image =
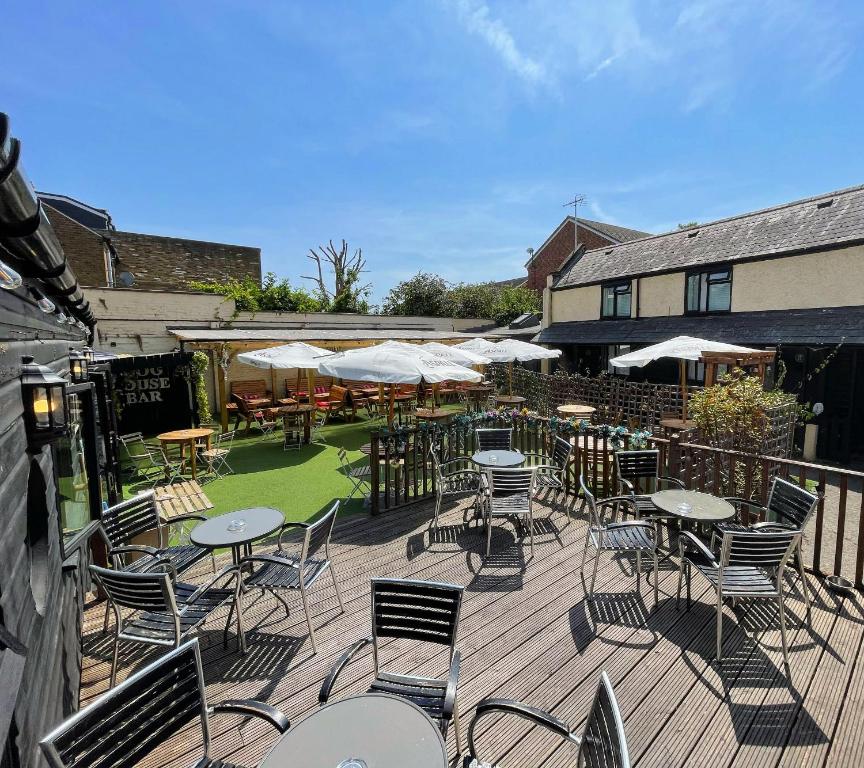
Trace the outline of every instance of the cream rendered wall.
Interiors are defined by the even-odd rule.
[[[683,272],[639,278],[639,317],[650,317],[674,315],[682,315],[684,311],[685,276]]]
[[[764,310],[795,309],[864,305],[864,245],[845,249],[738,264],[733,266],[732,312]]]
[[[600,310],[601,290],[599,285],[593,285],[550,292],[550,322],[561,322],[595,320],[600,319]]]

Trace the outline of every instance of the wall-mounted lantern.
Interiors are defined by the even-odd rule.
[[[82,351],[88,365],[92,365],[96,362],[94,350],[90,346],[85,346]],[[86,326],[81,322],[81,327],[86,330]]]
[[[88,362],[85,354],[79,351],[74,348],[70,348],[69,352],[70,374],[72,382],[76,384],[80,383],[84,383],[88,381]]]
[[[67,381],[46,367],[35,363],[31,356],[23,356],[21,379],[25,424],[28,442],[31,448],[38,448],[65,434],[67,428],[66,395]]]
[[[7,290],[14,290],[22,285],[22,278],[15,270],[4,262],[0,261],[0,288]]]

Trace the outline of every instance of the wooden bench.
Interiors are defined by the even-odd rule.
[[[356,403],[352,397],[350,391],[345,387],[332,384],[327,395],[316,395],[316,403],[319,409],[327,411],[328,416],[337,413],[347,420],[352,421],[356,415]]]
[[[258,407],[272,404],[271,394],[266,383],[262,378],[257,380],[239,381],[231,381],[231,393],[232,397],[242,401],[249,407]]]

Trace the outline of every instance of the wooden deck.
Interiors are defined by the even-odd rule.
[[[789,600],[792,680],[784,674],[776,610],[759,604],[725,610],[723,667],[711,662],[715,640],[715,613],[703,584],[694,576],[694,605],[690,612],[675,610],[676,565],[670,561],[661,565],[660,604],[652,614],[653,590],[642,580],[642,597],[636,594],[631,561],[601,556],[595,604],[587,603],[578,571],[585,531],[584,517],[541,511],[535,518],[535,558],[531,560],[508,523],[498,521],[493,537],[493,556],[484,564],[479,556],[485,541],[476,525],[464,526],[461,508],[444,515],[438,537],[430,542],[428,504],[376,517],[346,516],[337,523],[333,551],[347,610],[340,615],[332,583],[326,576],[311,598],[319,652],[312,655],[299,595],[289,619],[273,597],[247,596],[248,654],[240,656],[232,634],[227,650],[222,644],[221,620],[210,620],[201,636],[209,700],[252,696],[281,708],[294,722],[315,711],[320,683],[343,649],[370,631],[369,577],[384,575],[466,584],[458,644],[463,657],[459,696],[464,734],[477,701],[489,695],[516,698],[551,711],[578,729],[592,697],[600,670],[607,670],[615,686],[634,766],[843,766],[860,764],[864,754],[861,718],[864,711],[864,605],[861,594],[839,601],[812,577],[814,604],[812,630],[802,625],[803,603],[795,588]],[[572,748],[512,718],[480,728],[478,741],[487,760],[496,757],[511,767],[574,765]],[[257,722],[223,717],[213,720],[214,755],[253,766],[274,742],[274,732]],[[111,643],[101,629],[104,606],[94,604],[86,614],[82,705],[107,688]],[[395,669],[445,675],[446,652],[393,642],[385,645],[381,661]],[[146,762],[146,766],[189,765],[201,751],[197,732],[187,731]],[[335,697],[365,690],[372,662],[365,652],[343,672]],[[155,657],[156,650],[121,649],[120,679]],[[454,758],[455,742],[451,728],[447,747]],[[210,573],[205,560],[200,576]]]

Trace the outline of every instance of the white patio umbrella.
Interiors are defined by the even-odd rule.
[[[380,384],[418,384],[422,381],[433,385],[448,380],[477,382],[483,377],[475,371],[423,350],[418,346],[389,341],[377,345],[335,354],[321,359],[318,364],[318,370],[323,374],[346,379],[374,382]],[[387,422],[392,424],[395,390],[391,388]]]
[[[544,347],[515,339],[505,338],[497,342],[492,342],[478,338],[454,346],[460,349],[478,353],[488,357],[494,362],[508,362],[508,390],[512,396],[512,369],[514,361],[525,362],[546,359],[554,359],[560,356],[562,352],[558,349],[548,349]]]
[[[335,354],[328,350],[301,342],[296,342],[282,345],[237,354],[237,361],[258,368],[271,370],[271,385],[275,400],[275,370],[297,369],[297,387],[299,391],[301,371],[306,371],[309,403],[313,403],[314,393],[314,374],[317,370],[321,358]]]
[[[448,345],[438,342],[429,342],[420,346],[420,348],[431,353],[444,357],[452,362],[468,367],[474,365],[484,365],[493,362],[490,358],[480,353],[475,352],[456,345]]]
[[[649,363],[661,358],[674,358],[680,360],[680,383],[682,395],[682,420],[687,421],[687,394],[686,361],[699,361],[703,352],[724,352],[742,354],[758,352],[757,350],[735,345],[687,336],[678,336],[668,340],[612,358],[609,362],[616,367],[643,367]]]

